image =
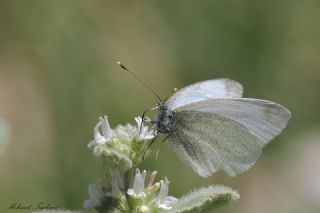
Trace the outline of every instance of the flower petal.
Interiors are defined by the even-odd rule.
[[[89,196],[90,198],[84,202],[83,206],[85,207],[83,208],[93,208],[102,204],[102,202],[101,200],[103,199],[104,195],[102,188],[102,186],[100,182],[100,180],[99,180],[92,184],[89,184],[88,189]]]
[[[101,126],[102,134],[106,139],[110,139],[112,136],[112,131],[109,124],[107,116],[104,116],[104,117],[101,122]]]
[[[162,181],[161,179],[160,184],[160,189],[158,197],[159,202],[160,201],[164,201],[168,194],[169,188],[169,182],[167,178],[168,177],[165,177],[165,181]]]
[[[91,198],[92,199],[85,200],[83,206],[83,207],[87,209],[92,208],[94,208],[101,205],[102,203],[101,201],[97,199]]]
[[[95,126],[94,131],[94,139],[96,143],[101,144],[105,143],[106,142],[106,138],[102,136],[99,129],[101,125],[101,122],[100,122]]]

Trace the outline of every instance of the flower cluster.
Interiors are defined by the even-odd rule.
[[[155,175],[156,177],[157,172],[155,171],[151,173],[148,173],[144,170],[141,174],[138,168],[135,175],[134,180],[133,187],[128,189],[127,193],[132,201],[137,203],[137,212],[150,212],[150,210],[159,209],[163,209],[167,210],[171,209],[172,204],[177,203],[177,198],[172,196],[168,196],[169,186],[169,181],[165,176],[164,180],[154,183]]]
[[[211,208],[219,204],[224,201],[229,201],[239,199],[239,194],[228,187],[220,186],[212,186],[194,191],[179,199],[172,196],[168,196],[169,186],[169,182],[166,176],[163,180],[155,181],[157,171],[152,172],[140,171],[138,166],[146,157],[150,152],[150,146],[155,138],[157,132],[144,125],[143,120],[139,117],[135,117],[136,126],[128,124],[124,126],[120,124],[111,130],[107,117],[105,115],[94,128],[94,139],[88,143],[88,147],[97,158],[101,159],[105,169],[105,176],[94,183],[89,185],[88,189],[89,193],[89,198],[83,204],[84,208],[95,208],[98,212],[123,213],[129,213],[134,212],[138,213],[157,212],[163,213],[192,212],[200,212]]]
[[[136,117],[135,120],[137,125],[133,126],[130,124],[124,125],[118,125],[115,129],[111,129],[108,121],[107,116],[104,116],[94,128],[94,139],[88,144],[88,148],[92,151],[94,155],[102,159],[104,164],[108,167],[112,169],[117,169],[122,171],[126,171],[136,166],[143,161],[145,157],[149,154],[149,146],[152,140],[156,136],[156,131],[150,130],[148,126],[144,126],[143,122],[141,117]]]
[[[157,212],[157,210],[167,210],[171,209],[173,204],[177,202],[178,199],[172,196],[168,196],[169,182],[167,178],[154,183],[157,172],[147,172],[145,171],[141,172],[136,168],[136,172],[129,182],[133,182],[128,190],[124,185],[124,180],[119,172],[114,172],[109,182],[102,183],[101,179],[92,184],[90,184],[88,188],[90,198],[84,202],[84,208],[95,208],[98,210],[104,208],[104,210],[108,209],[116,212],[116,210],[122,212]]]
[[[145,171],[141,172],[136,166],[143,161],[149,152],[149,147],[156,135],[156,131],[149,129],[149,127],[144,125],[140,117],[135,117],[136,127],[129,124],[124,126],[119,124],[115,129],[111,129],[106,115],[104,116],[94,128],[94,139],[88,143],[88,147],[94,155],[101,159],[106,168],[105,178],[89,185],[88,189],[90,198],[84,202],[84,207],[89,208],[104,209],[112,209],[113,213],[116,209],[121,212],[131,212],[134,208],[136,212],[149,212],[153,209],[171,209],[170,205],[178,199],[167,195],[169,182],[166,178],[159,182],[153,183],[157,172],[149,173]],[[127,184],[132,182],[131,186]]]

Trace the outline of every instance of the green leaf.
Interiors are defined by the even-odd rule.
[[[237,200],[241,197],[237,192],[230,188],[225,186],[219,185],[211,186],[205,188],[201,188],[193,191],[187,194],[178,200],[178,202],[174,204],[170,210],[162,211],[168,213],[192,213],[201,212],[218,207],[218,206],[229,203],[231,201]]]

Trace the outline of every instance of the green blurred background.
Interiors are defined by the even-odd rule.
[[[0,203],[0,212],[17,212],[6,208],[13,203],[31,204],[43,202],[69,209],[81,209],[83,201],[88,198],[87,185],[103,175],[102,168],[85,146],[93,138],[93,128],[99,116],[108,114],[112,126],[122,123],[133,122],[133,117],[155,105],[155,98],[133,78],[119,69],[115,61],[121,61],[149,84],[163,97],[170,96],[173,87],[180,88],[191,83],[211,78],[226,77],[238,80],[245,86],[245,96],[272,100],[292,110],[293,116],[286,130],[265,149],[262,156],[252,169],[236,178],[230,178],[220,172],[209,178],[203,179],[184,166],[165,144],[157,143],[154,148],[160,152],[157,160],[153,157],[142,167],[150,170],[157,169],[161,175],[167,175],[170,181],[170,194],[180,196],[196,187],[212,184],[224,184],[240,191],[241,199],[239,204],[217,210],[223,212],[251,213],[284,212],[320,212],[320,52],[320,0],[272,0],[268,1],[256,0],[195,1],[171,0],[106,1],[100,0],[84,1],[0,0]]]

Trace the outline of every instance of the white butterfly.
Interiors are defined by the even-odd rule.
[[[169,143],[183,161],[201,176],[207,177],[220,170],[224,170],[229,176],[235,176],[247,170],[254,165],[266,144],[280,133],[286,126],[291,116],[291,112],[284,107],[271,101],[247,98],[242,98],[243,88],[241,84],[233,80],[227,79],[214,79],[196,83],[188,86],[176,92],[166,101],[158,102],[158,109],[157,120],[154,122],[159,132],[167,134]]]

